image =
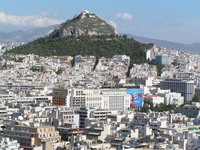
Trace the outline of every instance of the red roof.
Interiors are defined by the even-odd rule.
[[[160,96],[154,95],[144,95],[144,97],[158,97]]]
[[[131,119],[127,117],[126,117],[122,117],[122,119]]]
[[[20,146],[20,148],[29,148],[29,149],[34,147],[26,146]]]

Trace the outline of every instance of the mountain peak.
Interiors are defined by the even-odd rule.
[[[83,15],[89,14],[90,12],[88,10],[84,10],[80,13]]]
[[[89,17],[90,12],[87,10],[82,10],[82,12],[80,14],[76,15],[75,15],[73,19],[79,19],[77,18],[83,19],[87,17],[88,15]]]
[[[72,19],[67,21],[56,28],[53,32],[49,34],[49,36],[54,37],[75,36],[86,35],[107,35],[116,34],[116,33],[115,29],[100,17],[94,14],[91,14],[88,10],[84,10],[78,15],[77,15]]]

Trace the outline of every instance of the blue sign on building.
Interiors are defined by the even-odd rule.
[[[127,94],[130,94],[131,96],[130,102],[130,106],[133,108],[134,107],[142,107],[143,105],[143,89],[127,89]]]

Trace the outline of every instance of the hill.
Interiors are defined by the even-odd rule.
[[[59,26],[54,30],[47,36],[34,41],[11,50],[9,53],[22,54],[34,54],[42,56],[55,56],[55,55],[59,56],[68,55],[72,56],[81,55],[85,56],[86,55],[92,55],[97,57],[97,58],[101,57],[105,57],[109,58],[115,55],[126,55],[130,56],[132,62],[136,63],[145,62],[145,50],[148,49],[148,44],[143,44],[132,39],[128,39],[127,36],[118,36],[115,31],[113,27],[107,23],[102,19],[95,14],[91,14],[87,11],[82,11],[79,15],[75,16],[72,20],[69,20]]]
[[[115,29],[100,17],[94,14],[89,13],[89,11],[85,10],[78,15],[77,15],[72,19],[67,21],[56,28],[49,36],[54,37],[74,36],[87,35],[109,35],[116,34],[116,33]]]
[[[70,36],[91,35],[109,35],[116,34],[116,32],[114,28],[100,17],[98,15],[92,14],[85,10],[86,11],[82,11],[79,15],[76,15],[73,19],[69,20],[68,20],[60,25],[56,25],[45,27],[38,28],[34,28],[29,30],[20,30],[8,33],[2,32],[0,32],[0,43],[22,42],[30,42],[41,37],[47,36],[48,35],[51,37],[59,37]]]

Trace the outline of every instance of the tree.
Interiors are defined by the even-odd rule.
[[[147,112],[149,110],[158,112],[169,111],[173,110],[176,106],[174,105],[168,104],[168,105],[163,103],[157,104],[154,106],[153,103],[147,100],[144,100],[144,105],[141,110],[141,112]]]
[[[146,105],[141,108],[141,112],[148,112],[150,108],[148,107],[150,106]]]
[[[61,75],[64,70],[63,68],[59,68],[57,72],[56,73],[57,75]]]
[[[123,36],[124,39],[127,39],[128,36],[125,34]]]
[[[200,95],[199,94],[195,94],[192,100],[192,102],[200,102]]]

